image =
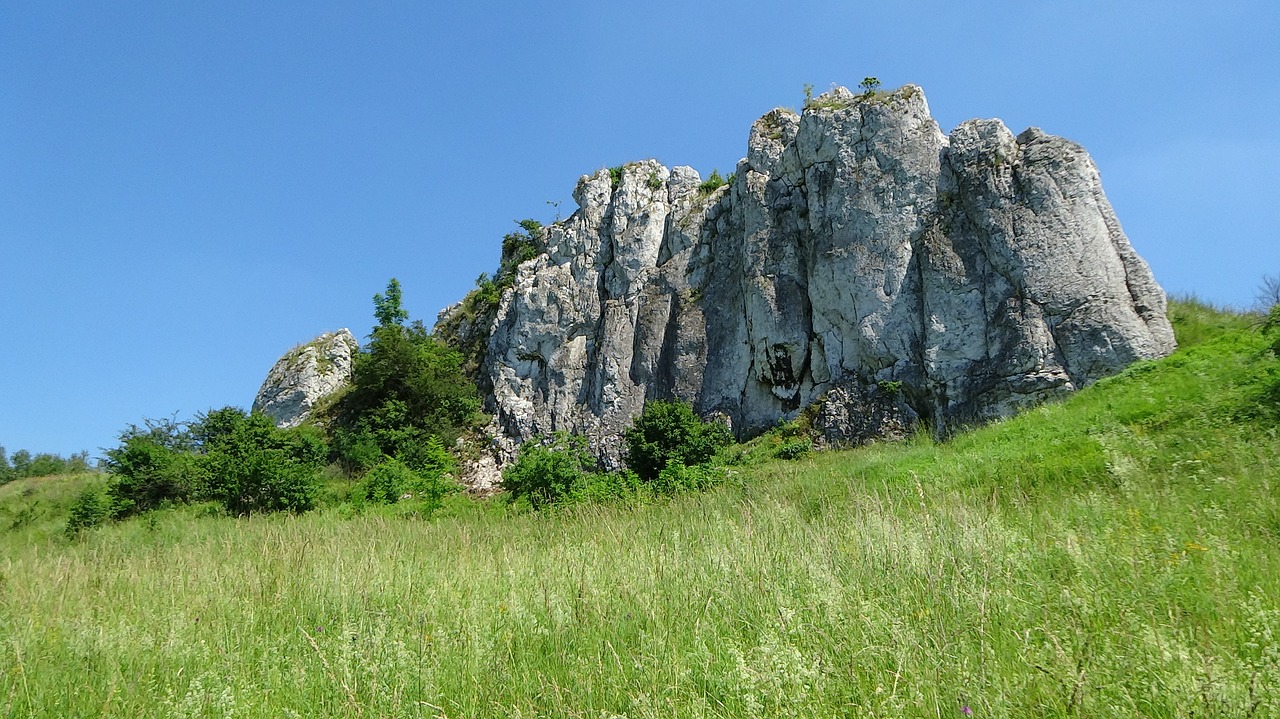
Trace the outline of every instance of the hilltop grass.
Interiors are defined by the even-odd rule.
[[[1183,348],[1168,360],[1140,364],[1073,397],[938,444],[926,438],[737,469],[733,481],[711,492],[631,505],[581,505],[535,514],[506,514],[502,505],[455,502],[445,516],[429,522],[335,511],[234,520],[185,507],[86,532],[77,543],[63,539],[57,518],[84,479],[22,480],[0,491],[0,715],[162,717],[589,717],[962,716],[1041,717],[1096,716],[1274,716],[1280,709],[1280,451],[1274,394],[1280,366],[1249,318],[1182,301],[1172,309]],[[32,507],[19,527],[4,533],[5,518]]]

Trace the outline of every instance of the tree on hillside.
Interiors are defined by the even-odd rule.
[[[371,332],[370,341],[355,358],[351,386],[335,408],[336,427],[333,438],[338,456],[350,470],[363,471],[381,462],[384,457],[394,457],[416,471],[435,464],[434,454],[428,440],[433,437],[449,447],[473,420],[481,404],[475,387],[462,373],[462,355],[431,335],[420,321],[403,324],[408,315],[399,305],[399,285],[394,279],[388,284],[387,295],[375,295],[375,317],[379,323]]]
[[[375,306],[375,317],[378,321],[380,327],[401,326],[409,316],[408,312],[402,308],[402,292],[400,284],[396,278],[391,278],[388,283],[385,295],[380,293],[375,295],[373,299]]]

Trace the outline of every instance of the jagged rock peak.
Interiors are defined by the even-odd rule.
[[[359,347],[358,342],[348,329],[343,328],[335,332],[323,334],[311,341],[291,349],[275,363],[258,392],[252,406],[253,411],[259,411],[269,416],[282,428],[298,426],[308,419],[319,402],[346,386],[352,378],[353,358]]]
[[[839,87],[810,100],[802,113],[774,109],[752,124],[746,154],[729,183],[716,188],[687,167],[669,169],[650,159],[580,178],[574,194],[579,211],[545,230],[546,251],[521,265],[492,322],[482,371],[493,387],[491,432],[508,455],[521,440],[562,430],[585,434],[608,466],[618,464],[621,434],[649,399],[673,397],[690,401],[701,414],[727,417],[740,437],[752,436],[837,392],[830,415],[839,427],[892,426],[897,434],[919,419],[941,434],[957,424],[1007,415],[1024,406],[1077,389],[1136,360],[1166,355],[1175,348],[1162,291],[1119,227],[1090,157],[1078,145],[1033,128],[1015,137],[999,120],[968,120],[946,136],[931,117],[923,90],[911,84],[895,91],[856,94]],[[849,409],[887,385],[896,388],[887,422],[858,423]],[[838,443],[856,441],[841,428]]]

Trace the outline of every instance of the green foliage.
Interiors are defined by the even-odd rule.
[[[317,490],[316,475],[328,455],[328,447],[316,428],[277,429],[269,418],[261,414],[248,414],[237,408],[228,407],[203,415],[193,429],[193,435],[200,438],[203,454],[199,456],[203,482],[197,494],[197,499],[217,501],[229,513],[235,515],[281,511],[303,512],[313,507]]]
[[[732,444],[733,438],[728,428],[721,423],[704,421],[695,414],[689,404],[683,402],[658,400],[646,403],[641,415],[624,435],[627,465],[644,480],[653,481],[673,461],[688,467],[708,462],[720,448]]]
[[[474,423],[480,404],[475,387],[462,371],[463,358],[459,353],[427,333],[419,321],[408,326],[396,325],[375,327],[370,342],[355,358],[352,385],[335,406],[336,421],[334,444],[339,459],[352,471],[367,469],[381,461],[382,456],[396,457],[415,470],[423,468],[429,454],[426,443],[434,436],[445,444],[452,444],[462,431]]]
[[[430,512],[441,506],[443,500],[447,495],[460,491],[461,487],[449,473],[439,469],[422,471],[415,471],[396,459],[386,459],[367,473],[361,483],[363,497],[373,503],[382,504],[413,503],[419,508]],[[452,458],[448,466],[452,467]]]
[[[596,463],[589,450],[586,437],[560,432],[549,438],[529,440],[522,445],[516,460],[503,471],[503,488],[517,498],[526,498],[535,507],[541,507],[565,498],[582,488],[583,484],[589,480]]]
[[[620,166],[609,167],[610,180],[611,182],[611,188],[615,190],[618,188],[621,182],[623,170],[623,166]]]
[[[368,471],[362,481],[364,497],[372,502],[383,504],[394,504],[418,481],[418,475],[398,460],[394,459],[386,459]]]
[[[143,427],[132,425],[120,434],[120,446],[105,451],[105,466],[113,479],[107,491],[113,517],[120,518],[148,511],[166,505],[188,501],[203,483],[204,471],[195,458],[194,452],[198,443],[187,424],[171,419],[154,420],[146,419]]]
[[[721,187],[732,183],[734,175],[732,173],[727,177],[721,176],[717,169],[713,169],[711,174],[706,181],[702,182],[697,189],[704,195],[709,195],[717,190]]]
[[[396,278],[391,278],[388,283],[385,294],[375,294],[373,301],[375,305],[375,317],[381,327],[397,326],[402,325],[409,317],[408,312],[402,308],[402,290],[400,284]]]
[[[111,504],[99,486],[94,485],[83,488],[77,495],[71,506],[65,533],[69,538],[75,538],[85,531],[99,526],[105,523],[111,516]]]
[[[27,450],[19,450],[13,454],[12,461],[7,455],[4,448],[0,446],[0,484],[23,478],[41,477],[89,471],[88,452],[76,453],[67,458],[51,453],[40,453],[34,454]]]
[[[809,454],[813,449],[812,442],[806,439],[799,439],[786,442],[780,445],[774,452],[774,456],[779,459],[789,460],[793,460],[801,458]]]
[[[875,94],[881,86],[881,82],[875,77],[865,77],[861,82],[859,86],[863,89],[865,96],[870,96]]]
[[[145,420],[145,429],[133,425],[121,435],[121,446],[106,451],[106,466],[112,478],[107,490],[112,515],[117,519],[167,506],[195,501],[215,501],[232,515],[277,511],[303,511],[312,508],[316,489],[315,474],[330,452],[321,431],[311,426],[280,430],[263,414],[248,414],[239,408],[227,407],[200,415],[195,423]]]
[[[706,463],[687,465],[676,459],[672,459],[667,464],[649,484],[653,491],[660,494],[674,494],[685,492],[706,490],[720,483],[725,475],[725,470]]]
[[[804,99],[803,107],[808,108],[811,104],[813,100],[813,91],[814,87],[812,83],[804,83],[803,87]]]
[[[1273,353],[1280,355],[1280,304],[1273,304],[1269,310],[1263,324],[1263,333],[1271,339],[1271,343],[1270,347]]]
[[[656,172],[651,172],[646,182],[647,187],[651,190],[655,191],[660,190],[663,186],[663,182]]]

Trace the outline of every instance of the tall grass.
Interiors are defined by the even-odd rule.
[[[1274,408],[1260,402],[1278,364],[1256,333],[1206,313],[1199,326],[1216,323],[1167,361],[1140,364],[1063,402],[936,444],[926,439],[738,469],[733,482],[714,491],[632,506],[586,505],[522,516],[479,507],[431,522],[329,511],[238,520],[202,515],[198,508],[166,511],[64,540],[51,515],[0,536],[0,716],[301,717],[723,717],[926,716],[1215,716],[1265,717],[1280,714],[1280,497]],[[0,506],[13,507],[51,493],[48,507],[67,500],[73,479],[63,484],[0,488]]]

